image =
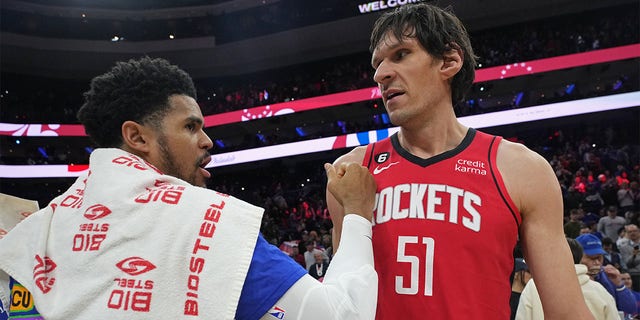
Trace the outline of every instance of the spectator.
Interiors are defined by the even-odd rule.
[[[587,189],[583,204],[583,209],[588,212],[597,212],[601,209],[604,204],[604,200],[602,198],[600,193],[595,186],[589,185]]]
[[[321,236],[321,241],[324,248],[324,254],[328,257],[328,261],[332,260],[333,255],[332,242],[331,235],[328,233],[326,233]]]
[[[582,203],[584,202],[584,196],[579,192],[576,189],[573,185],[570,185],[567,190],[563,195],[563,201],[564,207],[566,210],[577,209],[582,207]]]
[[[624,226],[626,227],[621,227],[618,231],[618,236],[615,242],[619,252],[619,249],[623,243],[629,240],[627,236],[627,232],[626,231],[627,225]]]
[[[618,230],[626,225],[626,219],[622,217],[617,215],[618,210],[615,206],[611,206],[607,208],[606,215],[598,221],[597,229],[604,237],[608,237],[611,239],[617,239],[618,235]]]
[[[602,241],[603,248],[606,252],[603,257],[604,258],[603,263],[604,266],[608,265],[612,265],[622,272],[626,270],[626,265],[623,260],[621,255],[618,251],[617,246],[615,246],[613,241],[611,238],[605,237]]]
[[[315,263],[310,266],[309,270],[309,274],[314,278],[322,282],[323,279],[329,265],[329,263],[324,260],[323,252],[317,249],[314,249],[313,252]]]
[[[640,310],[640,292],[633,290],[633,281],[629,273],[627,272],[622,272],[621,274],[621,278],[626,287],[633,293],[636,299],[636,302],[638,310]]]
[[[569,221],[564,224],[564,230],[565,236],[571,238],[575,238],[580,235],[580,231],[582,223],[580,217],[581,219],[581,210],[575,208],[570,210],[569,215]]]
[[[619,247],[620,252],[623,260],[626,265],[628,271],[631,276],[634,283],[634,287],[635,291],[640,291],[640,230],[638,226],[634,224],[626,225],[627,241],[622,241]]]
[[[581,220],[587,225],[591,226],[592,225],[596,225],[597,227],[597,224],[601,217],[600,215],[595,213],[601,212],[599,211],[587,211],[586,214],[582,214],[581,216]],[[578,209],[583,213],[584,212],[582,209]]]
[[[638,225],[639,223],[639,219],[638,221],[639,216],[639,212],[637,211],[628,211],[624,213],[624,215],[627,225],[629,224],[633,224]]]
[[[633,191],[630,187],[630,182],[627,180],[625,180],[620,183],[620,187],[617,192],[618,205],[622,213],[627,211],[634,210],[634,203],[636,196]],[[625,175],[626,177],[626,172]]]
[[[315,243],[312,241],[306,241],[305,244],[306,251],[304,252],[305,266],[306,270],[308,271],[309,269],[315,262],[314,250],[316,250]]]
[[[292,258],[293,259],[304,268],[306,267],[305,262],[304,256],[299,252],[299,245],[296,244],[292,246],[291,254],[290,255]]]
[[[512,283],[510,302],[511,310],[511,320],[515,318],[518,307],[520,300],[521,294],[527,284],[531,278],[531,274],[527,265],[523,258],[515,258],[514,269],[514,273]]]
[[[602,243],[599,238],[591,234],[586,234],[576,238],[583,250],[583,254],[580,263],[587,267],[587,273],[591,279],[602,284],[609,293],[615,300],[617,309],[627,314],[635,315],[637,312],[635,298],[629,289],[625,287],[620,278],[620,271],[611,265],[603,266],[603,257],[606,252],[602,247]]]
[[[585,301],[589,309],[596,319],[603,320],[618,320],[620,319],[614,298],[609,293],[603,286],[591,279],[587,274],[587,267],[580,263],[583,255],[583,250],[580,244],[575,239],[567,238],[570,247],[572,252],[576,271]],[[542,305],[536,288],[535,279],[532,279],[523,290],[515,319],[520,320],[535,320],[544,319],[544,314]]]
[[[604,238],[602,234],[597,229],[598,224],[595,222],[591,222],[588,224],[584,224],[581,226],[580,233],[581,235],[586,234],[590,234],[595,236],[599,239],[603,239]]]
[[[606,206],[619,205],[617,199],[617,193],[618,187],[617,182],[615,177],[611,175],[610,171],[606,170],[603,174],[599,175],[598,179],[601,183],[601,194],[603,199]]]

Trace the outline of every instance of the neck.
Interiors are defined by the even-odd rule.
[[[425,159],[442,153],[455,148],[462,142],[468,131],[468,127],[465,127],[453,117],[451,123],[438,123],[432,122],[417,130],[401,128],[398,137],[401,146],[409,152],[414,155]]]

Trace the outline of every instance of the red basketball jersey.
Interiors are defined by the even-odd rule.
[[[396,134],[379,142],[368,145],[363,165],[368,167],[378,185],[374,212],[373,241],[375,267],[379,275],[379,287],[377,319],[510,319],[510,278],[514,265],[513,252],[518,236],[518,227],[521,221],[520,214],[508,194],[496,165],[496,154],[501,138],[470,129],[459,147],[427,159],[418,158],[401,147]]]

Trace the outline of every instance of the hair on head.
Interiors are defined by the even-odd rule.
[[[572,255],[574,263],[575,264],[580,264],[581,258],[582,260],[583,252],[584,252],[582,247],[578,241],[572,238],[566,238],[567,241],[569,245]]]
[[[158,58],[143,57],[123,62],[119,62],[108,72],[92,79],[89,90],[83,94],[85,101],[78,112],[77,117],[84,126],[86,132],[99,147],[120,147],[122,143],[121,126],[126,121],[134,121],[138,123],[151,125],[159,128],[163,117],[169,110],[168,98],[173,95],[185,95],[196,98],[196,91],[191,77],[183,70],[164,59]]]
[[[452,12],[451,6],[444,9],[425,3],[417,3],[401,6],[380,16],[374,25],[370,40],[370,49],[372,53],[381,42],[386,41],[386,37],[391,34],[400,41],[409,38],[415,38],[430,55],[438,59],[443,59],[446,52],[457,49],[461,51],[463,62],[462,68],[453,78],[451,83],[452,97],[453,104],[463,100],[475,77],[476,58],[466,29],[462,23]]]

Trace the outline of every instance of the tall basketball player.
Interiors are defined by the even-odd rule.
[[[400,131],[385,140],[357,148],[337,159],[334,164],[354,162],[367,166],[377,182],[377,204],[373,214],[373,240],[375,267],[379,275],[377,319],[509,319],[510,277],[514,265],[513,251],[519,239],[542,299],[546,319],[593,319],[583,300],[563,231],[561,194],[556,177],[545,159],[522,145],[466,127],[457,120],[453,108],[454,103],[461,100],[473,82],[475,59],[467,32],[459,20],[449,12],[428,4],[422,3],[401,7],[380,17],[374,27],[371,37],[372,64],[385,107],[393,124],[400,126]],[[338,248],[343,209],[327,192],[327,201],[334,223],[334,247]]]

